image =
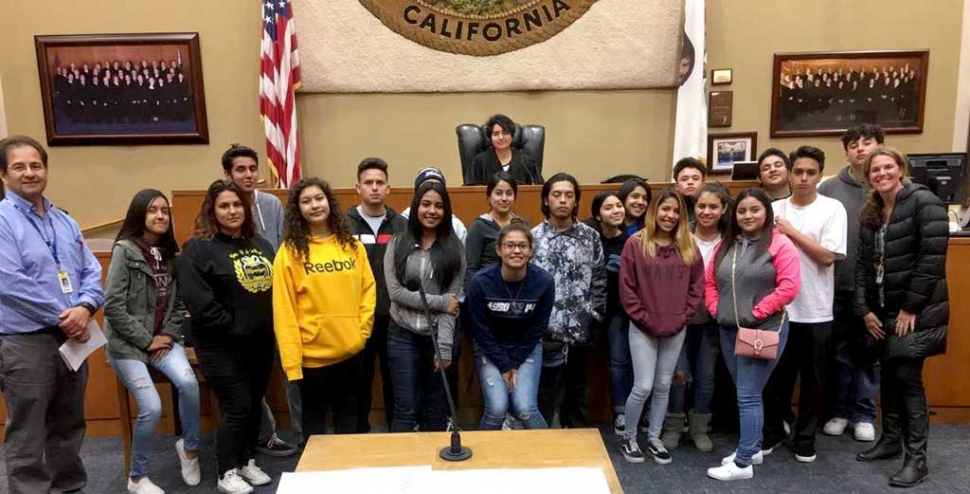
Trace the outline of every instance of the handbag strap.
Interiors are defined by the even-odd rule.
[[[732,296],[734,308],[734,312],[736,323],[736,327],[740,328],[738,313],[736,293],[736,284],[735,280],[736,272],[737,245],[733,245],[734,250],[732,258],[731,277]],[[778,331],[780,331],[784,323],[786,315],[786,310],[783,308],[782,316]]]

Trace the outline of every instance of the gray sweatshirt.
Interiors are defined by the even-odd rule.
[[[279,248],[283,232],[284,217],[284,213],[282,205],[279,199],[272,194],[255,190],[254,193],[255,198],[252,211],[257,233],[271,244],[275,253]]]
[[[408,259],[405,271],[405,280],[398,280],[394,266],[394,257],[395,245],[402,236],[395,235],[388,244],[384,259],[384,272],[391,304],[390,317],[397,324],[419,335],[430,335],[430,325],[425,315],[419,292],[407,289],[406,280],[420,279],[423,286],[432,316],[437,322],[438,331],[437,335],[439,348],[443,357],[451,358],[456,316],[446,312],[451,293],[461,298],[463,277],[466,268],[463,249],[461,253],[462,262],[459,270],[446,288],[441,285],[440,274],[435,274],[431,263],[430,252],[422,249],[413,249]]]
[[[844,259],[836,261],[835,282],[836,292],[847,293],[851,297],[855,290],[855,279],[854,275],[860,231],[860,211],[865,201],[865,195],[866,189],[863,183],[857,180],[850,172],[850,167],[844,167],[838,175],[825,181],[818,186],[818,193],[837,200],[843,204],[847,213],[847,251]]]

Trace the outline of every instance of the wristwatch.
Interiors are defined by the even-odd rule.
[[[88,310],[89,313],[92,317],[97,311],[97,310],[94,306],[87,302],[81,302],[78,306],[78,307],[82,307]]]

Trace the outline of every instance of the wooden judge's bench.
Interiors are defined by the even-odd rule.
[[[947,267],[951,312],[947,354],[929,359],[925,368],[924,378],[933,421],[941,423],[970,423],[970,388],[962,379],[970,373],[970,276],[965,276],[970,264],[970,237],[950,238]],[[119,395],[115,375],[107,363],[104,352],[100,350],[89,359],[90,376],[85,399],[85,408],[89,436],[120,435]],[[594,349],[589,368],[590,421],[606,423],[612,419],[609,403],[609,361],[605,341],[599,341]],[[459,364],[459,420],[465,424],[475,424],[479,420],[483,404],[471,356],[471,346],[466,338]],[[200,191],[173,191],[171,196],[176,237],[181,244],[190,237],[193,223],[203,201],[205,192]],[[469,227],[475,218],[487,210],[485,187],[449,187],[454,213]],[[519,190],[514,210],[534,225],[543,220],[540,210],[540,186],[521,186]],[[267,396],[280,421],[280,427],[288,427],[287,405],[277,370],[271,380]],[[591,198],[600,190],[615,190],[618,186],[613,184],[582,185],[579,218],[589,218]],[[159,384],[164,416],[160,432],[173,433],[171,393],[168,384]],[[412,187],[394,187],[389,196],[387,204],[399,212],[409,206],[413,192]],[[378,425],[383,422],[383,404],[379,374],[373,385],[373,406],[371,422]],[[354,188],[338,188],[333,190],[343,210],[357,205],[358,197]],[[202,425],[205,430],[212,429],[215,400],[204,396],[202,402]],[[724,182],[733,196],[746,187],[755,186],[755,182]],[[95,251],[105,274],[110,258],[110,251]],[[287,190],[266,190],[280,198],[285,205]],[[650,185],[655,193],[670,183],[656,183]],[[4,421],[7,412],[0,400],[0,424]],[[133,416],[136,409],[132,403]]]

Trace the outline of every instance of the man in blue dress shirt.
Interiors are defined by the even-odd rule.
[[[45,494],[51,491],[72,492],[84,488],[87,478],[79,453],[85,432],[84,393],[88,375],[87,363],[73,373],[58,356],[58,349],[68,338],[83,342],[90,337],[87,327],[90,318],[103,304],[100,264],[85,244],[77,223],[44,197],[48,173],[47,153],[40,143],[28,137],[14,136],[0,140],[0,175],[6,187],[6,196],[0,203],[0,384],[7,411],[4,457],[10,494]]]

